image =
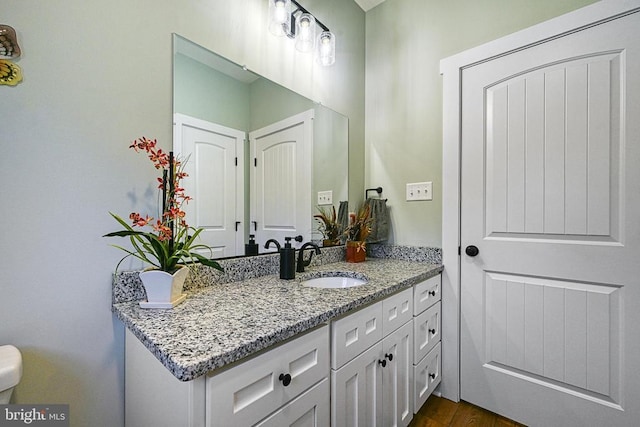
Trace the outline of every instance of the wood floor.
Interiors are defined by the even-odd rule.
[[[409,427],[446,427],[450,426],[455,427],[459,426],[498,427],[524,427],[523,425],[496,414],[463,401],[456,403],[449,400],[432,395],[428,399],[421,409],[414,417]]]

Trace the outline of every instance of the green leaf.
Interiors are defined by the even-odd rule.
[[[224,271],[224,269],[215,261],[211,259],[209,259],[201,255],[196,253],[192,253],[191,256],[196,259],[202,264],[206,266],[212,267],[220,271]]]

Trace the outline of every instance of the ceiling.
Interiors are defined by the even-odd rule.
[[[384,0],[355,0],[358,5],[366,12],[383,2]]]

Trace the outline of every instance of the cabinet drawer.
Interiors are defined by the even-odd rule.
[[[438,275],[419,283],[414,286],[414,315],[418,315],[441,299],[441,276],[439,273]]]
[[[206,426],[253,425],[327,376],[329,369],[328,326],[324,326],[224,371],[208,375],[206,382]],[[286,387],[280,377],[288,374],[292,378]]]
[[[409,288],[405,290],[389,297],[382,301],[383,323],[383,336],[386,336],[397,329],[413,318],[413,289]]]
[[[427,399],[433,392],[441,380],[441,344],[439,342],[414,368],[414,385],[415,383],[414,394],[415,398],[414,411],[417,413]]]
[[[316,427],[330,427],[330,395],[329,378],[325,379],[287,404],[275,413],[258,424],[257,427],[313,426]]]
[[[331,365],[332,369],[337,369],[381,339],[383,335],[382,324],[382,302],[379,302],[333,322],[332,323],[331,349],[332,355],[332,360]]]
[[[437,303],[425,311],[421,314],[414,318],[414,364],[421,360],[440,340],[441,320],[441,304]]]

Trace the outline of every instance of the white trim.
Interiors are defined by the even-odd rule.
[[[460,245],[460,137],[460,119],[463,69],[515,51],[521,50],[612,19],[627,14],[640,7],[640,0],[603,0],[593,4],[480,46],[444,59],[439,63],[443,80],[443,211],[442,242],[444,270],[442,276],[442,318],[446,319],[442,326],[442,382],[440,389],[443,396],[454,401],[460,401],[460,324],[461,320],[460,303],[460,257],[457,252]]]

